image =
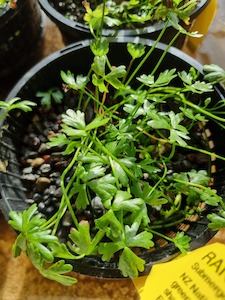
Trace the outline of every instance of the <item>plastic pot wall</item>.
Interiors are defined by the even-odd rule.
[[[38,54],[37,49],[38,44],[42,36],[44,27],[43,16],[37,0],[18,0],[15,9],[6,9],[0,12],[0,79],[5,79],[10,76],[19,78],[23,72],[32,66],[34,60]]]
[[[60,70],[69,70],[75,74],[86,74],[92,62],[93,57],[89,47],[89,41],[86,40],[69,46],[60,51],[54,53],[39,63],[26,73],[20,81],[15,86],[9,94],[7,100],[17,96],[23,99],[35,99],[36,92],[40,90],[43,91],[62,83],[60,76]],[[20,138],[26,130],[26,121],[27,115],[22,114],[18,117],[8,119],[9,126],[5,127],[0,123],[2,137],[0,141],[0,160],[3,162],[7,161],[8,165],[5,171],[0,172],[0,190],[2,198],[0,201],[0,207],[6,218],[11,210],[22,211],[28,208],[28,204],[25,201],[26,198],[24,189],[20,179],[20,168],[17,156],[20,148],[21,140]],[[117,278],[122,277],[120,271],[116,268],[117,262],[103,263],[100,258],[94,257],[87,257],[80,261],[72,262],[75,272],[97,277],[112,278]],[[197,62],[182,52],[175,48],[171,48],[167,54],[160,68],[160,71],[170,68],[177,68],[177,70],[188,70],[192,66],[202,74],[202,66]],[[128,37],[126,38],[110,39],[110,50],[109,55],[112,65],[126,65],[129,59],[126,54],[126,42],[144,43],[147,47],[152,45],[153,41]],[[191,238],[191,250],[195,249],[205,244],[214,234],[207,226],[207,218],[203,216],[197,223],[193,223],[187,233]],[[148,274],[153,264],[170,260],[180,253],[173,244],[169,244],[162,249],[157,247],[153,253],[145,253],[141,256],[146,260],[146,266],[145,271],[139,275]],[[215,146],[215,150],[219,154],[224,152],[224,147],[223,143],[225,136],[225,130],[218,129],[216,125],[210,125],[211,137]],[[215,186],[221,195],[225,193],[224,174],[225,162],[219,162],[215,161],[217,171],[214,175]],[[149,74],[158,60],[166,46],[160,43],[140,71]],[[225,98],[225,91],[218,85],[216,85],[214,91],[208,96],[212,97],[213,101],[217,101]],[[116,53],[120,53],[119,57]]]
[[[83,23],[72,21],[65,17],[54,8],[54,2],[57,2],[57,0],[38,0],[42,8],[48,16],[58,27],[62,35],[64,41],[66,45],[78,41],[92,38],[88,26]],[[163,22],[157,23],[152,26],[146,26],[141,28],[133,29],[118,29],[104,28],[102,34],[106,37],[113,37],[138,36],[142,38],[146,38],[154,40],[157,38],[160,32],[163,27]],[[185,25],[182,21],[181,25],[185,27],[187,31],[190,27],[193,20],[196,19],[201,12],[208,4],[210,0],[200,0],[195,9],[190,16],[191,20],[190,25]],[[172,26],[169,26],[166,31],[161,41],[162,42],[168,44],[177,32]],[[181,35],[176,41],[174,45],[178,48],[180,48],[183,46],[185,39],[185,35]]]

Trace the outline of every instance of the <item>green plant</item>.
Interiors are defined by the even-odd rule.
[[[156,0],[152,1],[140,0],[132,0],[128,1],[111,1],[99,2],[94,1],[90,3],[88,1],[84,1],[83,4],[86,10],[86,14],[84,15],[84,19],[89,26],[92,32],[101,28],[102,25],[110,27],[127,25],[126,26],[133,28],[138,24],[143,24],[147,22],[153,23],[159,21],[165,21],[172,12],[175,15],[181,20],[188,24],[189,22],[189,17],[191,13],[196,6],[198,1],[196,0],[185,1],[181,0],[166,1]],[[91,5],[95,8],[92,10]],[[103,16],[102,11],[105,11]]]
[[[166,51],[150,74],[137,75],[140,68],[153,52],[161,36],[147,52],[143,45],[127,44],[127,49],[130,55],[130,63],[126,66],[112,66],[108,57],[109,47],[107,40],[99,37],[90,44],[94,58],[88,74],[74,76],[70,71],[61,73],[64,88],[73,92],[79,96],[76,109],[68,109],[61,117],[62,122],[61,129],[47,144],[51,147],[63,147],[62,155],[68,158],[68,164],[61,175],[60,180],[62,196],[58,211],[48,221],[40,215],[35,204],[22,213],[10,212],[9,223],[19,234],[13,247],[15,257],[25,250],[34,265],[42,275],[66,285],[72,285],[77,279],[64,275],[73,269],[65,260],[77,260],[89,255],[101,256],[103,261],[110,261],[112,257],[118,257],[118,267],[124,276],[134,278],[144,270],[145,261],[137,254],[143,250],[154,247],[157,236],[173,244],[184,254],[189,247],[190,238],[179,228],[174,236],[169,236],[167,231],[192,216],[200,217],[204,210],[202,204],[220,208],[219,214],[208,214],[210,228],[217,230],[225,226],[225,205],[223,200],[210,185],[212,159],[225,159],[211,149],[205,132],[208,121],[217,123],[218,127],[225,128],[225,121],[222,111],[225,105],[225,99],[214,104],[213,99],[203,96],[213,91],[213,84],[225,80],[224,71],[215,65],[205,66],[207,83],[195,69],[178,72],[175,68],[157,73],[160,63],[166,55]],[[173,165],[180,150],[202,155],[204,159],[204,167],[187,171],[176,172]],[[80,220],[75,213],[92,207],[92,199],[97,196],[101,203],[102,212],[91,223],[84,217]],[[61,221],[66,212],[70,213],[73,224],[66,243],[61,243],[57,236]],[[49,102],[53,89],[37,94]],[[88,122],[85,113],[88,106],[93,108],[94,115]],[[201,148],[193,139],[193,132],[199,132],[201,137]]]

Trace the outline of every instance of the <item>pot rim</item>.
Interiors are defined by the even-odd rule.
[[[54,52],[46,57],[36,64],[24,74],[22,78],[17,82],[11,90],[6,98],[6,102],[7,101],[16,96],[26,83],[29,80],[38,72],[45,67],[50,64],[53,60],[57,60],[58,58],[66,55],[71,52],[76,51],[85,47],[89,47],[92,39],[87,39],[80,41],[76,42],[64,47],[64,48]],[[130,43],[143,44],[147,46],[152,46],[155,41],[147,39],[136,37],[135,38],[129,37],[110,37],[108,39],[109,43]],[[189,61],[192,66],[202,73],[203,68],[201,64],[196,60],[180,50],[172,46],[168,51],[171,55],[175,56],[184,61]],[[161,50],[166,50],[167,45],[159,42],[156,47]]]

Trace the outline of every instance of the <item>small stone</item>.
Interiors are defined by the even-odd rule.
[[[29,142],[30,146],[34,149],[38,149],[38,148],[40,145],[40,140],[37,136],[33,136],[33,134],[30,134],[30,137]]]
[[[23,173],[24,175],[28,174],[32,174],[32,172],[33,170],[31,166],[27,167],[23,169]]]
[[[61,176],[61,172],[54,172],[50,174],[50,178],[56,178],[56,179],[60,177]]]
[[[54,196],[56,190],[56,186],[54,185],[50,185],[49,189],[46,191],[48,194]]]
[[[59,199],[60,198],[62,197],[62,190],[60,187],[56,189],[54,193],[54,197]]]
[[[93,211],[97,214],[102,214],[105,210],[104,206],[103,206],[101,198],[98,196],[94,197],[91,201],[91,205],[93,209]]]
[[[45,204],[42,202],[41,201],[38,205],[38,209],[43,212],[44,208],[45,208]]]
[[[43,155],[44,162],[46,163],[50,163],[51,159],[51,156],[47,154]]]
[[[51,170],[51,165],[49,164],[44,163],[44,165],[43,163],[40,167],[40,170],[42,174],[48,174]]]
[[[39,177],[36,181],[35,183],[37,191],[41,192],[42,191],[45,189],[50,186],[51,182],[51,180],[49,178],[45,177]]]
[[[34,174],[30,173],[28,174],[23,174],[21,177],[22,180],[26,181],[35,182],[36,180],[36,176]]]
[[[43,158],[39,157],[36,158],[32,160],[31,161],[31,166],[35,168],[37,168],[44,164],[45,160]]]
[[[52,215],[55,211],[55,208],[52,206],[50,206],[46,208],[44,212],[48,215]]]
[[[31,204],[35,203],[34,199],[30,198],[26,198],[28,199],[25,199],[25,202],[31,205]]]
[[[36,203],[41,202],[43,197],[42,196],[41,194],[37,193],[36,192],[33,196],[33,198]]]
[[[65,216],[64,214],[63,223],[62,221],[63,226],[66,226],[67,227],[72,225],[72,220],[71,216],[69,212],[66,212]]]
[[[41,143],[39,148],[38,149],[39,154],[40,153],[44,153],[48,150],[50,149],[50,145],[49,147],[46,143]]]

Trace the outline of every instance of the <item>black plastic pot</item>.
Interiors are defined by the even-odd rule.
[[[61,84],[60,71],[65,71],[70,70],[76,74],[86,74],[92,61],[92,54],[89,48],[89,40],[73,44],[59,51],[54,53],[39,63],[26,73],[21,80],[17,83],[8,96],[7,100],[17,96],[23,99],[31,99],[36,100],[35,95],[38,90],[44,91],[51,87]],[[18,161],[18,155],[20,150],[21,138],[26,131],[27,119],[27,114],[21,113],[19,116],[6,118],[8,126],[0,125],[1,129],[0,152],[1,171],[0,174],[0,190],[1,194],[0,207],[7,220],[10,210],[21,211],[29,207],[26,201],[25,191],[20,179],[20,165]],[[86,257],[81,261],[73,261],[74,271],[79,273],[97,277],[112,278],[116,278],[123,277],[117,267],[117,261],[108,263],[102,262],[100,258],[96,257]],[[165,69],[176,67],[179,70],[188,70],[192,66],[202,74],[202,66],[197,62],[182,52],[175,48],[171,48],[167,54],[160,68],[160,72]],[[191,245],[190,250],[200,247],[206,243],[214,234],[207,226],[208,222],[206,216],[208,210],[206,209],[205,214],[196,222],[192,222],[188,223],[189,228],[186,233],[191,237]],[[132,37],[123,39],[119,38],[110,40],[110,62],[115,65],[126,64],[129,59],[126,55],[126,42],[132,42],[141,43],[151,47],[153,41],[141,39],[135,39],[135,42]],[[139,275],[148,274],[153,264],[170,260],[180,253],[173,244],[167,244],[162,248],[158,246],[155,250],[150,253],[143,253],[142,257],[145,259],[146,263],[145,271]],[[213,141],[215,150],[218,154],[224,153],[224,146],[225,130],[220,129],[214,124],[210,124],[209,129],[211,133],[210,139]],[[225,161],[214,161],[216,172],[213,173],[214,184],[220,195],[225,194],[224,174],[225,166]],[[159,59],[166,46],[159,43],[152,56],[145,64],[140,71],[149,73]],[[218,85],[216,85],[213,92],[206,96],[212,96],[213,101],[217,101],[225,98],[225,91]],[[119,57],[116,53],[120,53]]]
[[[17,77],[17,79],[27,70],[31,67],[40,50],[38,47],[38,43],[39,43],[43,34],[44,26],[43,15],[37,0],[18,0],[15,9],[8,8],[1,11],[0,14],[0,79],[5,79],[9,77]]]
[[[48,16],[58,27],[62,35],[64,41],[66,45],[80,40],[91,39],[92,36],[87,25],[83,23],[72,21],[67,18],[59,12],[54,4],[58,2],[58,0],[38,0],[42,8]],[[102,34],[106,37],[113,37],[138,36],[142,38],[148,38],[154,40],[157,38],[164,25],[162,21],[153,25],[147,25],[143,27],[135,29],[126,29],[108,28],[104,28]],[[201,12],[208,4],[210,0],[200,0],[195,9],[192,13],[190,17],[190,25],[180,24],[188,30],[190,28],[191,24],[198,16]],[[171,26],[169,26],[163,37],[161,41],[167,44],[169,43],[176,33],[176,30]],[[184,43],[185,37],[184,35],[180,35],[180,36],[176,41],[174,45],[178,48],[182,47]]]

